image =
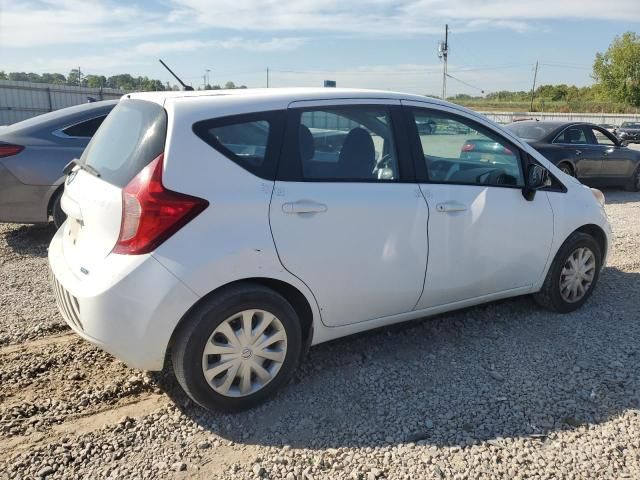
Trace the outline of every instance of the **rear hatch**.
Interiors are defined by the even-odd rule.
[[[120,236],[123,212],[123,190],[142,170],[163,153],[166,138],[167,114],[163,107],[156,103],[141,100],[123,99],[110,113],[95,134],[74,168],[66,179],[62,207],[69,217],[64,227],[63,252],[67,263],[74,273],[86,273],[111,253]]]

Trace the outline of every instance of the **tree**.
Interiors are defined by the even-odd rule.
[[[84,80],[82,76],[81,71],[78,69],[72,69],[67,76],[67,84],[70,85],[81,86],[84,84],[83,81]]]
[[[640,107],[640,36],[633,32],[626,32],[620,37],[616,37],[610,45],[607,51],[603,53],[597,52],[593,66],[593,76],[603,93],[613,100]]]
[[[105,76],[93,75],[86,75],[85,79],[86,83],[87,86],[91,88],[100,88],[106,86],[107,80]]]
[[[5,72],[4,71],[0,71],[0,80],[7,80],[8,78]]]
[[[9,80],[16,81],[29,81],[29,79],[27,73],[23,72],[10,72],[9,75]]]

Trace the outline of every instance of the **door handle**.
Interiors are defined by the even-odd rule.
[[[328,209],[327,205],[311,201],[304,200],[300,200],[300,201],[284,203],[282,206],[282,210],[284,213],[291,214],[318,213],[326,212]]]
[[[582,150],[576,150],[575,153],[576,155],[580,155],[582,154]]]
[[[445,203],[440,203],[436,205],[436,210],[439,212],[458,212],[467,210],[466,206],[460,203],[456,202],[443,202]]]

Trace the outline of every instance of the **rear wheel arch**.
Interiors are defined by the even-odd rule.
[[[173,330],[168,346],[165,353],[165,360],[169,358],[171,347],[176,340],[177,335],[184,323],[189,317],[190,313],[212,297],[220,294],[239,285],[259,285],[270,289],[277,293],[290,303],[299,318],[302,336],[302,356],[306,355],[311,344],[313,336],[313,311],[311,306],[305,295],[296,287],[284,281],[265,277],[254,277],[234,281],[226,284],[215,289],[200,298],[182,317]]]

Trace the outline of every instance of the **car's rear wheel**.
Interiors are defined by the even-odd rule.
[[[574,172],[572,167],[570,164],[566,163],[561,163],[563,164],[558,165],[558,168],[564,173],[571,176],[574,176]]]
[[[627,187],[627,190],[632,191],[640,191],[640,166],[638,166],[638,167],[632,176]]]
[[[205,408],[213,410],[234,411],[253,407],[266,399],[288,380],[297,366],[301,351],[301,330],[299,320],[293,307],[279,294],[265,287],[255,284],[246,284],[228,288],[210,298],[190,312],[177,333],[172,352],[172,361],[177,380],[188,395],[196,402]]]
[[[55,227],[58,228],[63,224],[67,217],[66,213],[62,209],[61,204],[61,200],[63,192],[61,189],[60,191],[56,192],[51,204],[51,214]]]
[[[563,313],[574,311],[583,305],[591,295],[597,283],[602,263],[602,254],[600,246],[592,236],[581,232],[574,232],[564,243],[560,248],[548,272],[542,289],[533,296],[536,302],[547,309]]]

